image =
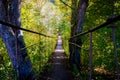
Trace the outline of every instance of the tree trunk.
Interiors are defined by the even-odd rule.
[[[78,2],[77,15],[78,16],[73,16],[77,14],[75,13],[73,9],[74,14],[72,13],[73,14],[72,17],[73,17],[72,22],[75,22],[71,24],[74,26],[70,29],[72,29],[71,32],[71,36],[77,35],[78,34],[82,32],[83,25],[86,11],[88,4],[88,0],[81,0]],[[80,61],[81,63],[80,58],[81,48],[74,45],[70,45],[70,59],[71,59],[73,63],[77,65],[78,69],[80,68],[80,63],[81,65]],[[77,38],[72,39],[74,38],[70,39],[70,42],[74,43],[80,46],[82,46],[81,38],[79,37],[75,37]],[[74,18],[75,21],[73,21]]]
[[[23,41],[23,36],[21,34],[20,30],[17,30],[9,28],[7,26],[0,24],[0,34],[2,38],[4,43],[5,43],[6,48],[8,52],[8,54],[12,62],[13,66],[16,71],[18,75],[19,80],[24,80],[28,79],[29,76],[30,80],[32,80],[34,73],[33,75],[33,71],[30,59],[27,54],[27,53],[26,49],[25,49],[21,51],[19,50],[24,47],[25,47],[24,40]],[[0,20],[8,21],[15,25],[20,26],[21,26],[20,19],[20,4],[19,0],[0,0]]]
[[[77,18],[77,9],[78,5],[77,7],[78,2],[77,4],[78,0],[72,0],[72,8],[73,8],[71,16],[71,26],[72,24],[71,29],[71,36],[74,36],[75,34],[75,29]],[[74,56],[73,58],[74,54],[74,48],[75,46],[70,43],[73,43],[73,39],[70,39],[69,42],[69,49],[70,55],[69,59],[70,63],[74,63]],[[73,48],[73,46],[74,46],[74,47]]]
[[[77,24],[77,30],[76,28],[77,34],[82,32],[83,25],[86,12],[86,11],[88,4],[88,0],[80,0],[78,6],[78,17],[77,21],[78,19]]]

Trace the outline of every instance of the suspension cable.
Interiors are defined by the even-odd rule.
[[[114,47],[115,59],[115,71],[116,79],[119,80],[119,75],[117,74],[119,74],[118,61],[118,55],[117,51],[116,38],[116,34],[115,33],[116,29],[114,24],[113,23],[111,27],[112,31],[113,43]],[[115,8],[114,4],[114,0],[112,0],[112,7],[111,5],[112,9],[112,17],[114,17],[114,6]]]
[[[32,44],[26,47],[21,48],[19,51],[21,51],[30,47],[34,46],[35,45],[40,45],[38,44],[39,42],[36,43]]]
[[[56,37],[49,36],[45,34],[37,32],[23,28],[22,28],[19,26],[14,25],[8,22],[6,22],[2,20],[0,20],[0,23],[7,26],[8,27],[14,28],[20,30],[21,30],[32,33],[37,34],[42,36],[51,38],[55,38]]]
[[[97,30],[106,26],[107,26],[112,23],[120,20],[120,15],[117,16],[112,18],[107,20],[107,21],[100,25],[95,27],[95,28],[89,30],[78,34],[71,37],[65,40],[68,40],[73,38],[78,37],[82,35],[84,35],[90,32],[93,32]]]
[[[76,46],[80,48],[81,48],[81,46],[75,43],[70,42],[68,43]]]

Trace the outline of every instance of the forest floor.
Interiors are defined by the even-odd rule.
[[[41,80],[74,80],[73,77],[72,73],[69,67],[68,60],[68,58],[66,56],[64,51],[62,47],[62,41],[61,36],[58,36],[58,44],[57,42],[56,48],[52,55],[50,60],[49,63],[51,65],[50,69],[48,68],[47,68],[43,71],[44,73],[42,75]]]

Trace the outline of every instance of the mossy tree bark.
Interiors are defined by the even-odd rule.
[[[82,32],[83,25],[86,11],[88,4],[88,0],[78,0],[80,1],[76,0],[77,1],[73,0],[72,3],[72,4],[74,8],[72,11],[72,15],[71,24],[72,25],[71,30],[71,37],[78,34]],[[70,60],[74,65],[75,63],[80,70],[80,65],[81,63],[80,58],[81,48],[71,44],[69,44],[70,52]],[[79,37],[74,37],[76,38],[72,38],[68,41],[71,43],[71,42],[76,44],[80,46],[82,46],[81,38]]]
[[[30,80],[32,79],[34,75],[31,63],[29,56],[28,58],[27,50],[25,49],[21,51],[19,50],[24,47],[25,47],[25,44],[23,38],[22,32],[19,30],[13,29],[1,24],[0,25],[0,34],[2,39],[5,44],[6,48],[8,52],[8,54],[12,62],[14,68],[18,74],[18,76],[19,80],[24,80],[28,79],[29,76]],[[19,26],[21,26],[20,15],[20,0],[0,0],[0,20],[3,20],[11,23],[12,24]]]

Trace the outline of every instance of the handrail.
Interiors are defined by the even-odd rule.
[[[42,36],[51,38],[55,38],[56,37],[49,36],[42,33],[41,33],[34,31],[23,28],[22,28],[19,26],[14,25],[8,22],[6,22],[2,20],[0,20],[0,24],[6,25],[8,27],[14,28],[20,30],[21,30],[32,33],[37,34]]]
[[[26,47],[21,48],[19,51],[21,51],[30,47],[34,46],[35,45],[40,45],[37,43],[41,43],[39,42],[35,43],[34,43]]]
[[[63,40],[69,40],[77,37],[82,36],[89,33],[90,35],[89,34],[90,40],[90,46],[89,53],[90,51],[89,57],[90,55],[89,61],[89,65],[90,63],[89,68],[90,66],[89,76],[89,80],[92,80],[92,66],[93,68],[92,61],[92,55],[93,51],[92,47],[93,47],[92,39],[93,35],[92,37],[92,32],[93,32],[99,29],[106,27],[114,22],[118,21],[119,19],[120,21],[120,15],[118,15],[118,16],[107,19],[106,22],[105,22],[102,24],[98,26],[97,26],[94,28],[81,33],[78,33],[78,34],[66,39],[66,38]],[[114,74],[118,74],[119,70],[118,69],[118,55],[116,50],[117,48],[116,47],[116,43],[115,32],[115,28],[112,28],[113,39],[114,49],[115,54],[116,58],[116,68],[115,72],[117,72]],[[73,43],[69,41],[69,45],[70,44],[77,46],[79,48],[80,48],[82,47],[77,44],[73,42]],[[116,75],[117,79],[119,79],[119,75]]]
[[[70,42],[68,43],[76,46],[80,48],[83,47],[75,43]]]
[[[120,20],[120,15],[119,15],[115,17],[107,20],[107,21],[100,25],[95,27],[96,28],[91,29],[86,31],[73,36],[67,39],[71,39],[79,36],[84,35],[90,32],[93,32],[101,28],[105,27],[110,24],[119,20]]]
[[[38,45],[40,46],[40,44],[38,44],[40,41],[39,42],[31,44],[31,45],[23,47],[19,49],[18,48],[18,40],[17,42],[18,39],[16,34],[16,30],[15,33],[15,43],[16,53],[15,51],[16,55],[15,53],[16,57],[16,61],[17,65],[16,68],[16,72],[17,76],[16,76],[18,80],[20,77],[19,71],[20,73],[19,69],[20,71],[20,57],[18,56],[20,53],[20,51],[24,50],[30,47]],[[38,37],[43,36],[45,39],[46,37],[50,39],[50,40],[54,38],[55,39],[57,38],[55,36],[51,36],[38,32],[27,29],[19,27],[21,26],[14,25],[8,22],[1,20],[0,19],[0,24],[5,25],[5,27],[9,27],[17,30],[21,30],[35,34],[39,35],[40,36]],[[40,40],[40,38],[38,39]],[[40,49],[39,48],[39,50],[40,50]],[[42,62],[42,64],[43,64],[43,63]]]

